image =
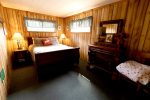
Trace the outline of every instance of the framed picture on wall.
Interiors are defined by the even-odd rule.
[[[105,40],[105,42],[107,42],[111,43],[113,39],[113,35],[111,34],[107,34]]]

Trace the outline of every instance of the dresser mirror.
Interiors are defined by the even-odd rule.
[[[116,20],[102,21],[100,22],[99,35],[98,39],[99,41],[97,42],[111,43],[116,43],[116,37],[120,35],[122,33],[123,23],[123,19],[120,19]]]

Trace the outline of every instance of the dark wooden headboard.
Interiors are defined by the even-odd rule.
[[[33,42],[32,37],[27,37],[28,45],[28,46],[32,44],[33,44]]]

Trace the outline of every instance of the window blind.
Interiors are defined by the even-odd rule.
[[[71,32],[90,32],[91,30],[92,21],[92,17],[88,17],[86,18],[72,21],[71,20],[70,27]]]
[[[27,31],[40,32],[55,32],[56,30],[56,22],[52,21],[39,20],[35,19],[31,19],[25,18],[25,22],[27,29]]]

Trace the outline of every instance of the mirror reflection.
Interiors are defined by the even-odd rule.
[[[117,35],[118,37],[120,33],[121,34],[123,27],[123,19],[120,19],[116,20],[102,21],[100,23],[99,34],[98,38],[98,42],[109,43],[116,43],[117,41]]]
[[[117,30],[118,24],[106,24],[102,26],[105,27],[106,31],[105,30],[106,35],[108,33],[112,34],[116,34],[117,32]]]

